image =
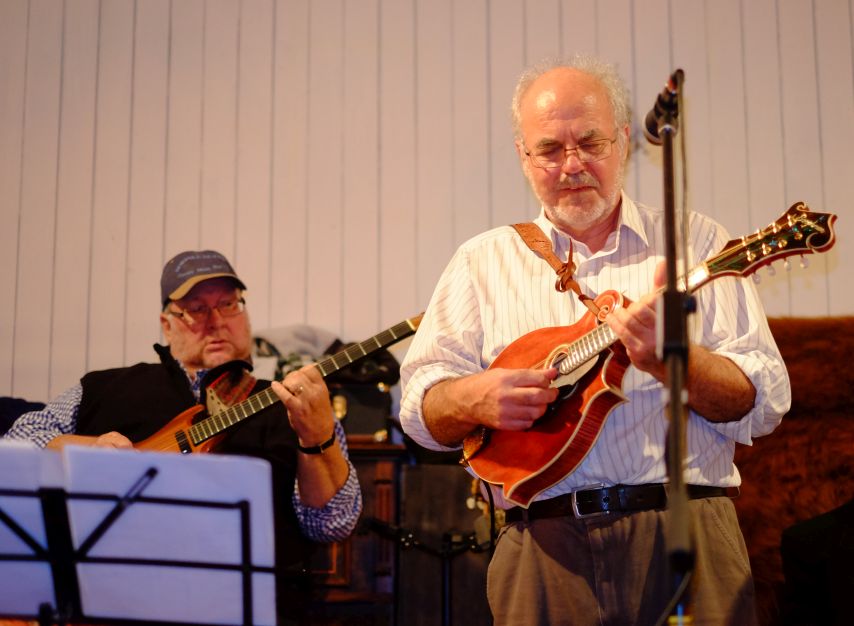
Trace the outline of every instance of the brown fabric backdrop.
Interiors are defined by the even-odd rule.
[[[837,507],[854,497],[854,369],[850,366],[854,357],[854,317],[827,318],[778,318],[770,320],[771,328],[786,363],[791,381],[793,397],[792,408],[774,433],[756,440],[753,446],[738,446],[735,459],[743,479],[741,496],[735,501],[751,560],[757,591],[757,608],[761,625],[779,625],[784,607],[782,566],[780,552],[781,535],[784,529],[799,521],[808,519]]]

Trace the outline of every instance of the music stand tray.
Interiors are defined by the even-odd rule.
[[[136,452],[69,446],[59,452],[0,441],[0,615],[54,623],[77,622],[121,624],[275,625],[276,619],[271,471],[269,464],[261,459],[220,455],[181,455],[153,452]]]

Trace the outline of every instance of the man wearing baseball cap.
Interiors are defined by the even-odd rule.
[[[361,492],[354,467],[349,460],[342,426],[333,417],[328,390],[317,368],[313,364],[288,374],[282,382],[258,381],[251,377],[251,329],[243,292],[247,288],[226,258],[215,250],[181,252],[165,264],[161,278],[161,328],[167,345],[154,345],[160,361],[89,373],[76,385],[39,410],[20,416],[5,438],[30,441],[42,447],[57,448],[70,444],[130,449],[163,428],[173,418],[197,404],[216,403],[232,404],[270,385],[284,406],[275,403],[230,428],[216,448],[217,452],[257,456],[269,460],[273,469],[279,609],[292,616],[305,598],[305,564],[314,542],[342,541],[353,531],[361,511]]]

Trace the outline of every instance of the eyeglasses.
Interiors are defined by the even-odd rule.
[[[544,169],[552,169],[561,167],[565,164],[571,153],[575,152],[577,158],[583,163],[589,163],[599,161],[609,157],[612,151],[612,147],[619,136],[615,135],[614,139],[598,139],[583,142],[573,147],[558,144],[544,147],[534,152],[525,149],[525,154],[529,157],[534,166]]]
[[[193,304],[186,308],[181,308],[175,305],[177,310],[167,309],[166,313],[183,319],[190,327],[197,327],[207,322],[212,312],[215,310],[224,318],[229,318],[237,316],[245,311],[245,301],[242,297],[222,301],[213,307],[203,304]]]

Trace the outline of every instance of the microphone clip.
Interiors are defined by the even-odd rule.
[[[678,129],[678,110],[682,84],[684,80],[684,72],[679,68],[672,73],[660,94],[657,97],[653,107],[646,116],[643,128],[644,134],[649,142],[655,145],[662,145],[661,132],[666,129],[674,134]]]

